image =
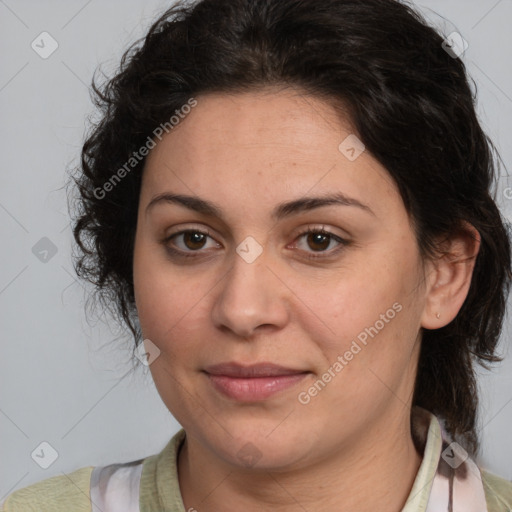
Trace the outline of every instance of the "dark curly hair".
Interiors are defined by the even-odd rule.
[[[484,365],[501,360],[496,354],[511,279],[509,230],[498,209],[491,189],[497,177],[497,150],[482,130],[475,112],[475,98],[462,60],[448,51],[441,35],[409,6],[396,0],[204,0],[174,4],[153,24],[145,37],[131,46],[122,57],[118,74],[99,85],[93,77],[94,99],[102,118],[93,125],[83,146],[81,163],[71,181],[80,193],[72,212],[74,237],[78,251],[74,256],[76,274],[94,284],[95,305],[100,302],[133,334],[136,346],[142,339],[135,306],[132,261],[141,180],[145,158],[133,159],[135,153],[156,136],[154,130],[194,97],[209,92],[240,92],[272,85],[293,87],[344,107],[367,150],[388,170],[398,187],[405,206],[413,222],[420,252],[425,259],[439,254],[436,240],[462,230],[466,221],[476,228],[482,238],[469,292],[457,318],[439,330],[424,330],[413,402],[442,417],[449,433],[475,455],[479,447],[476,422],[478,404],[474,362]]]

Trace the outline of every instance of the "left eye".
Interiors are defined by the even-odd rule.
[[[326,252],[334,247],[345,244],[345,240],[333,234],[323,230],[310,230],[297,237],[302,243],[297,243],[296,245],[299,249],[308,251],[311,250],[314,252]],[[303,246],[305,242],[306,247]]]

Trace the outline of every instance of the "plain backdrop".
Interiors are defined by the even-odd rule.
[[[75,278],[71,261],[72,238],[65,194],[66,170],[77,163],[88,115],[95,113],[88,93],[92,76],[99,63],[107,73],[113,72],[125,47],[143,34],[156,15],[171,4],[160,0],[44,0],[0,0],[0,118],[0,227],[2,235],[2,263],[0,269],[0,323],[1,327],[0,390],[0,501],[11,491],[54,475],[70,472],[80,467],[132,460],[159,452],[179,426],[161,402],[146,366],[132,372],[130,338],[121,339],[113,321],[87,322],[83,302],[90,289]],[[457,30],[469,44],[463,58],[478,88],[478,110],[483,126],[496,144],[504,161],[498,192],[498,202],[505,216],[512,218],[512,194],[505,188],[512,185],[506,177],[512,158],[512,70],[510,65],[512,50],[512,0],[423,0],[415,4],[447,35]],[[508,318],[502,337],[501,353],[506,356],[503,364],[490,372],[480,371],[482,447],[481,465],[512,480],[512,356],[510,352],[510,322]],[[36,454],[43,452],[56,460],[44,470]],[[52,51],[52,46],[59,45],[49,57],[42,58],[41,53]]]

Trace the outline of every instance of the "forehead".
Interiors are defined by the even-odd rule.
[[[241,200],[271,206],[284,197],[293,198],[312,192],[319,194],[336,191],[372,202],[372,196],[384,194],[384,198],[398,199],[395,185],[387,171],[365,150],[354,160],[354,152],[346,153],[347,145],[353,145],[356,156],[362,149],[347,117],[329,102],[294,90],[267,90],[234,94],[209,94],[197,97],[197,106],[169,133],[165,135],[148,156],[144,170],[143,189],[144,200],[148,202],[152,196],[171,188],[173,192],[199,195],[234,202],[237,197]]]
[[[249,92],[233,94],[211,93],[197,97],[197,106],[165,138],[172,144],[186,142],[188,148],[194,148],[196,158],[217,153],[218,146],[238,148],[247,152],[261,152],[261,147],[275,148],[275,153],[282,151],[284,156],[289,153],[303,157],[309,154],[314,157],[318,150],[322,151],[330,145],[338,146],[337,141],[343,133],[353,133],[347,120],[329,103],[293,89],[277,90],[273,87]],[[312,138],[318,142],[319,137],[323,140],[322,149],[311,144]]]

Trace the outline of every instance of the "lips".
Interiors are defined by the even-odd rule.
[[[226,397],[239,401],[252,402],[264,400],[281,391],[291,388],[311,372],[298,369],[293,369],[269,363],[260,363],[246,366],[235,363],[223,363],[205,368],[205,372],[214,389]]]
[[[270,363],[260,363],[246,366],[235,363],[224,363],[208,367],[204,370],[211,375],[223,375],[228,377],[249,378],[283,376],[304,373],[304,370],[291,369]]]

